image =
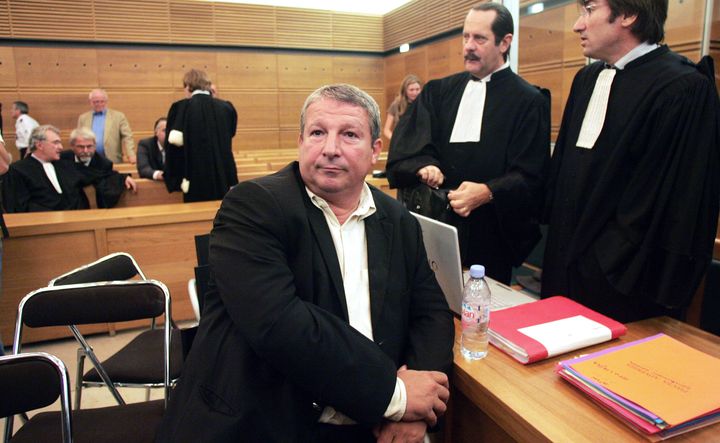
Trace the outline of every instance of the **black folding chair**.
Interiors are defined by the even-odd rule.
[[[44,353],[27,353],[0,357],[0,417],[6,417],[6,425],[3,437],[4,442],[20,443],[53,442],[77,443],[88,442],[123,443],[132,442],[137,443],[153,441],[164,411],[162,402],[158,401],[84,410],[72,412],[70,406],[70,391],[69,380],[66,368],[62,361],[53,355]],[[52,404],[60,397],[60,411],[37,413],[13,435],[13,415],[38,409]]]
[[[164,382],[162,367],[157,364],[162,353],[163,345],[163,331],[156,328],[156,318],[152,318],[150,329],[143,332],[109,358],[101,363],[115,387],[123,387],[146,388],[146,400],[149,400],[151,388],[162,387]],[[108,255],[90,264],[77,268],[50,281],[49,286],[90,283],[106,281],[126,281],[136,278],[146,281],[146,277],[133,257],[127,253],[121,252]],[[77,381],[75,391],[75,408],[80,409],[83,388],[103,386],[107,383],[102,374],[96,369],[98,365],[84,373],[84,360],[86,356],[92,360],[97,360],[92,348],[88,345],[78,348],[77,365]],[[171,384],[175,384],[180,375],[183,359],[180,331],[173,327],[171,334],[170,369]],[[166,319],[170,318],[169,311]],[[174,325],[171,319],[169,324]]]
[[[169,317],[170,309],[170,295],[165,285],[160,282],[152,280],[138,280],[66,285],[43,288],[32,292],[22,299],[19,306],[14,339],[14,353],[19,353],[21,349],[23,327],[69,326],[72,333],[80,345],[83,353],[90,359],[99,378],[120,405],[125,405],[124,401],[116,387],[134,384],[121,382],[113,379],[106,365],[114,358],[118,360],[117,353],[104,363],[100,362],[85,338],[78,329],[78,325],[120,322],[155,318],[162,315]],[[170,322],[166,321],[161,329],[154,330],[152,334],[159,334],[160,349],[138,358],[137,364],[154,372],[160,374],[160,386],[164,388],[164,398],[166,403],[171,385],[170,366],[171,328]],[[182,345],[178,338],[175,347],[178,354],[177,358],[182,359]]]

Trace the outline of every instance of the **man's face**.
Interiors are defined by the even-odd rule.
[[[580,9],[580,15],[573,27],[573,31],[579,34],[584,56],[604,61],[611,64],[617,61],[624,51],[621,45],[623,39],[622,28],[623,19],[618,17],[610,23],[611,10],[605,0],[587,1]]]
[[[93,140],[80,137],[77,137],[73,145],[72,143],[71,147],[76,157],[81,160],[88,161],[92,158],[96,150],[95,143]]]
[[[11,115],[13,119],[18,119],[21,114],[20,110],[18,109],[17,108],[15,104],[13,104],[11,110]]]
[[[107,103],[107,97],[100,93],[94,92],[91,96],[89,101],[94,112],[101,112],[105,110]]]
[[[166,136],[166,121],[160,121],[155,129],[155,135],[160,145],[164,145],[165,140]]]
[[[367,112],[361,107],[325,98],[310,105],[306,111],[304,131],[299,138],[299,162],[301,175],[307,187],[314,193],[330,202],[336,197],[340,198],[360,192],[365,178],[378,158],[382,145],[380,138],[373,141]]]
[[[471,10],[465,21],[463,31],[463,48],[465,69],[478,78],[483,78],[501,67],[505,63],[503,53],[507,51],[512,40],[512,35],[504,36],[499,44],[495,45],[495,36],[491,28],[493,22],[497,14],[495,11],[477,11]]]
[[[33,153],[40,159],[46,161],[55,161],[60,159],[60,154],[63,149],[62,143],[59,135],[48,129],[45,134],[46,135],[46,139],[42,141],[36,142],[36,148]]]

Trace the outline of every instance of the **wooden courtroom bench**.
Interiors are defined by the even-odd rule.
[[[182,203],[137,207],[9,214],[4,215],[11,237],[3,241],[4,250],[2,279],[3,293],[0,299],[0,332],[6,341],[13,336],[15,318],[19,301],[28,293],[46,285],[52,278],[113,252],[128,252],[135,258],[148,278],[159,280],[167,285],[172,295],[172,311],[174,320],[195,319],[187,293],[187,281],[193,277],[196,260],[194,236],[210,232],[220,201],[194,203]],[[67,327],[33,329],[28,328],[24,337],[27,342],[64,337],[71,335]],[[115,329],[115,325],[86,327],[85,332],[104,332]],[[122,327],[132,327],[138,324],[123,324]]]
[[[183,203],[182,193],[178,192],[169,193],[164,182],[147,179],[142,179],[134,178],[138,188],[136,194],[127,189],[120,198],[115,208],[130,207],[165,204]],[[90,185],[83,189],[88,198],[91,209],[97,209],[94,186]]]

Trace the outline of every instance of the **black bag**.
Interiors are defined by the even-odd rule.
[[[459,216],[455,213],[450,205],[448,197],[449,189],[436,189],[422,183],[414,187],[398,189],[398,200],[410,211],[436,220],[456,227],[460,246],[461,259],[464,264],[467,253],[469,231],[467,225],[467,219]]]
[[[453,212],[449,204],[448,195],[450,189],[439,189],[433,188],[425,184],[421,183],[412,188],[399,189],[400,194],[399,199],[408,210],[421,215],[446,223],[450,223]]]

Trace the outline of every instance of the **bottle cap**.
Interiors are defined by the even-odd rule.
[[[477,265],[472,265],[470,268],[470,276],[473,278],[484,278],[485,274],[485,268],[483,265],[479,265],[475,264]]]

